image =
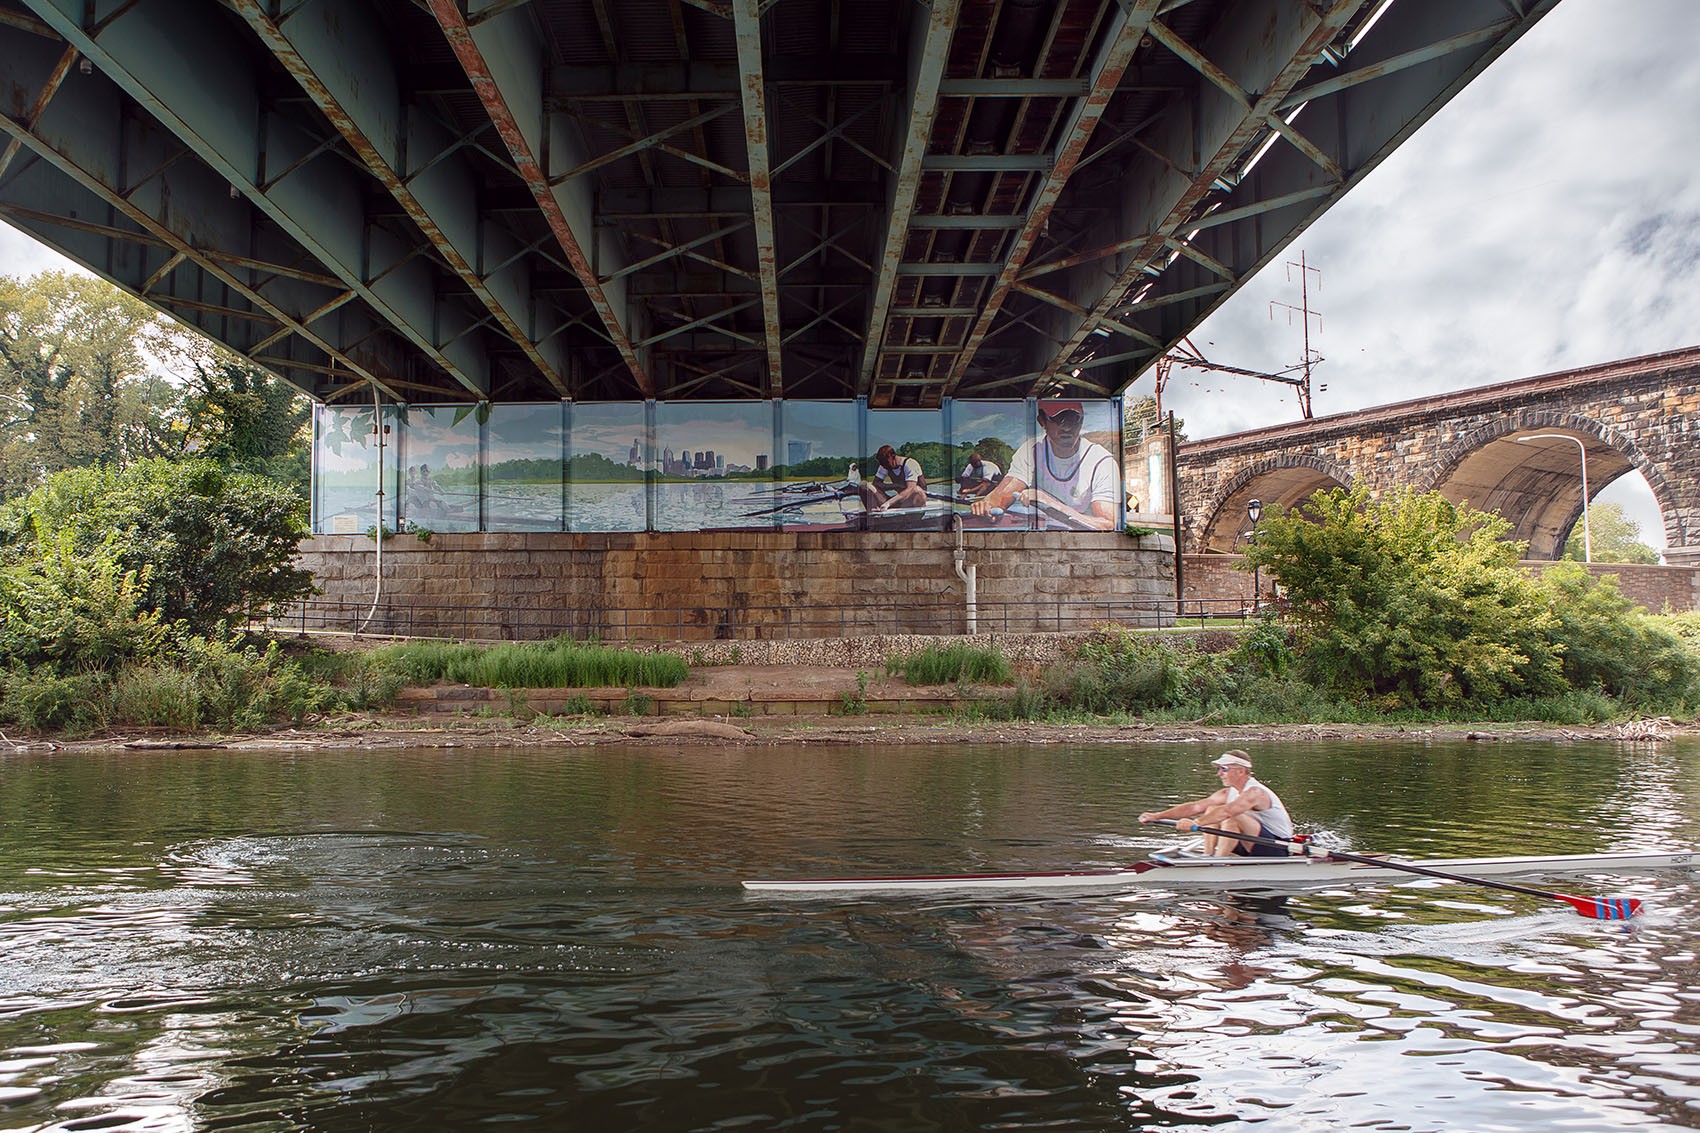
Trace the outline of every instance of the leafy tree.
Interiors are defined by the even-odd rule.
[[[0,557],[14,562],[43,557],[55,539],[69,537],[80,552],[89,553],[113,540],[118,559],[143,585],[142,607],[193,632],[209,632],[221,621],[294,601],[312,592],[311,574],[290,564],[305,530],[305,504],[291,489],[257,474],[231,470],[205,459],[178,461],[151,459],[123,468],[97,467],[59,472],[33,493],[0,511]]]
[[[1589,534],[1592,546],[1592,557],[1595,562],[1634,564],[1657,564],[1660,557],[1657,551],[1639,541],[1641,532],[1639,524],[1629,517],[1621,504],[1609,502],[1589,507]],[[1580,562],[1586,558],[1583,525],[1578,521],[1565,544],[1561,558]]]
[[[1504,539],[1509,524],[1497,516],[1449,502],[1437,493],[1406,491],[1375,501],[1360,487],[1319,492],[1289,514],[1264,517],[1244,564],[1272,572],[1286,594],[1298,633],[1300,661],[1314,681],[1345,695],[1381,698],[1390,708],[1405,704],[1434,707],[1550,694],[1564,690],[1560,651],[1552,635],[1556,620],[1540,586],[1517,567],[1524,546]]]
[[[113,464],[182,451],[183,436],[172,415],[177,393],[171,383],[149,372],[149,360],[168,350],[170,331],[158,313],[103,281],[67,272],[46,272],[22,281],[0,276],[0,440],[0,496],[15,496],[56,471],[98,464]]]
[[[42,538],[31,554],[0,562],[0,660],[8,665],[47,666],[61,672],[108,671],[124,661],[150,657],[157,651],[167,633],[157,614],[146,609],[145,596],[149,573],[124,566],[111,537],[93,546],[82,546],[70,531]]]
[[[186,428],[197,454],[230,468],[257,473],[291,487],[304,501],[309,496],[311,403],[293,387],[248,362],[219,350],[215,356],[193,359],[194,378],[182,401],[181,410]]]

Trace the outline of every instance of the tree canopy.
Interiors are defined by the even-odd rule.
[[[1656,565],[1661,557],[1656,550],[1640,541],[1640,525],[1629,517],[1622,505],[1614,502],[1590,505],[1588,530],[1593,562]],[[1585,559],[1584,528],[1580,519],[1571,531],[1560,558],[1579,562]]]
[[[169,322],[147,305],[99,279],[70,272],[44,272],[24,280],[0,276],[0,500],[24,495],[57,472],[86,467],[122,467],[145,459],[194,455],[280,480],[307,497],[309,402],[290,386],[230,352]]]

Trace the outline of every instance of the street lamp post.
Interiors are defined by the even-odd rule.
[[[1585,561],[1591,564],[1591,535],[1589,523],[1589,492],[1585,445],[1579,438],[1566,434],[1537,434],[1528,436],[1515,438],[1519,444],[1538,439],[1554,439],[1567,440],[1577,444],[1580,456],[1582,492],[1582,515],[1584,527],[1584,545]]]
[[[1256,527],[1260,519],[1262,511],[1262,505],[1259,499],[1253,498],[1248,502],[1247,510],[1251,528],[1248,538],[1248,543],[1255,543],[1256,535]],[[1260,567],[1254,560],[1254,584],[1253,611],[1257,610],[1260,604]]]

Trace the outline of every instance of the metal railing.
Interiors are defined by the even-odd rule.
[[[852,606],[779,604],[677,607],[538,609],[515,605],[434,605],[398,600],[381,601],[362,632],[372,635],[477,641],[574,640],[635,641],[788,640],[899,635],[963,635],[967,622],[961,598],[934,600],[901,600]],[[1246,600],[1189,599],[1178,605],[1171,599],[1028,599],[977,603],[977,630],[981,633],[1088,632],[1110,626],[1143,629],[1242,624],[1260,615]],[[322,599],[300,601],[267,622],[272,629],[308,633],[355,633],[373,607],[369,601]]]

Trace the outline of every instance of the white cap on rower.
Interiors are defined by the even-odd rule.
[[[1241,753],[1237,752],[1226,752],[1210,762],[1217,766],[1236,766],[1250,769],[1253,763]]]

